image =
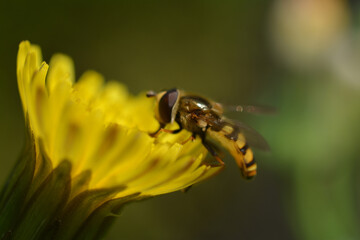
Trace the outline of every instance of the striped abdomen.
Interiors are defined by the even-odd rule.
[[[237,156],[233,155],[237,163],[241,169],[242,170],[242,174],[245,178],[250,179],[254,177],[256,175],[257,171],[257,165],[253,155],[252,151],[245,142],[241,142],[241,143],[237,141],[236,144],[235,148],[237,148]],[[238,147],[241,146],[243,147]]]
[[[253,153],[250,147],[246,144],[245,136],[231,125],[226,125],[219,131],[215,131],[210,128],[207,130],[207,134],[212,138],[220,142],[223,147],[227,149],[234,158],[241,171],[244,178],[249,179],[253,178],[256,175],[257,165],[254,158]]]

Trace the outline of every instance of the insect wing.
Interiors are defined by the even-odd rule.
[[[227,133],[224,135],[226,135],[230,136],[231,134],[233,138],[238,139],[244,139],[249,146],[254,147],[264,151],[268,151],[271,149],[270,148],[268,144],[261,134],[259,133],[254,129],[246,124],[241,122],[228,119],[223,117],[220,122],[216,121],[212,121],[210,122],[213,127],[211,128],[216,129],[221,129],[221,131]]]
[[[235,128],[239,130],[240,133],[244,135],[245,138],[247,143],[252,147],[265,151],[270,151],[270,148],[267,142],[261,134],[259,133],[254,129],[246,124],[242,122],[231,120],[227,119],[223,120],[230,124]]]
[[[275,107],[269,106],[250,105],[226,105],[222,104],[223,109],[227,112],[241,112],[253,114],[258,115],[273,115],[277,113],[277,111]]]

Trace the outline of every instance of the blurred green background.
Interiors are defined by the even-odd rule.
[[[230,117],[243,121],[257,129],[267,140],[272,149],[271,153],[255,152],[258,163],[258,177],[252,182],[243,181],[231,156],[226,155],[227,168],[218,176],[194,187],[186,194],[177,192],[127,206],[109,233],[107,239],[332,239],[359,239],[360,193],[359,157],[360,127],[360,8],[358,1],[328,0],[182,1],[36,1],[14,1],[0,0],[0,153],[0,183],[2,184],[20,152],[24,139],[24,123],[16,82],[16,55],[19,42],[26,39],[41,46],[44,58],[48,62],[54,53],[61,52],[70,55],[75,63],[77,78],[87,69],[97,70],[108,79],[116,79],[126,84],[134,95],[144,90],[177,87],[199,93],[226,104],[254,104],[275,106],[279,112],[274,116],[251,116],[247,114],[231,113]]]

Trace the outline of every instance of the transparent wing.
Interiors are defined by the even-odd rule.
[[[226,119],[224,120],[234,125],[239,128],[240,132],[244,134],[246,140],[249,144],[252,147],[260,149],[264,151],[270,151],[270,148],[267,142],[261,134],[259,133],[253,128],[242,122],[238,121],[230,120]]]
[[[257,148],[262,150],[265,151],[269,151],[270,149],[269,145],[268,144],[261,134],[259,133],[254,129],[246,124],[242,122],[231,120],[223,117],[220,122],[212,122],[212,125],[224,129],[225,126],[230,126],[232,129],[232,133],[230,133],[230,135],[234,134],[236,137],[238,133],[244,135],[246,141],[249,145],[251,147]]]
[[[237,112],[242,112],[260,115],[272,115],[277,113],[277,111],[275,107],[269,106],[251,105],[224,105],[222,104],[224,111]]]

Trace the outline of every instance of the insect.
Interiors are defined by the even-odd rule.
[[[207,138],[209,138],[218,142],[232,155],[240,169],[243,177],[247,179],[253,178],[257,172],[257,165],[254,158],[253,153],[249,145],[268,150],[268,145],[261,135],[254,130],[243,123],[230,120],[223,116],[223,106],[219,103],[210,100],[200,96],[190,94],[175,88],[157,93],[151,91],[147,93],[147,97],[156,97],[155,117],[159,121],[160,125],[159,130],[149,135],[156,136],[161,132],[177,133],[184,129],[192,132],[191,138],[194,139],[198,136],[200,137],[204,146],[208,151],[217,161],[221,165],[225,164],[219,156],[217,146]],[[257,108],[252,106],[244,107],[238,106],[233,110],[242,111],[256,112]],[[166,124],[176,122],[180,129],[172,130],[165,129]]]

